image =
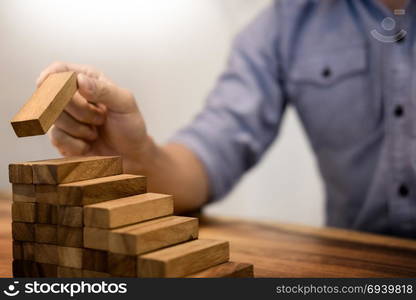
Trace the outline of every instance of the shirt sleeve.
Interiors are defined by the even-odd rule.
[[[273,141],[278,132],[283,111],[286,106],[281,88],[277,46],[278,40],[278,20],[276,3],[272,6],[266,9],[235,38],[226,69],[219,79],[215,87],[208,97],[205,107],[188,126],[179,131],[171,138],[170,142],[181,144],[193,151],[203,164],[208,174],[210,186],[210,201],[218,199],[222,197],[231,190],[244,173],[257,163]]]

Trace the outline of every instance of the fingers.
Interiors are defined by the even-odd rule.
[[[68,104],[65,109],[66,112],[79,122],[92,125],[99,126],[105,122],[106,114],[105,108],[102,106],[100,107],[96,105],[90,103],[83,97],[77,92],[72,99]]]
[[[128,113],[137,112],[138,110],[134,97],[130,92],[124,89],[120,88],[107,80],[102,78],[98,78],[90,77],[82,73],[79,73],[77,78],[78,80],[78,90],[81,95],[88,101],[97,104],[102,104],[106,106],[110,110],[117,113]]]
[[[75,138],[55,126],[51,130],[49,135],[52,143],[59,151],[63,156],[77,156],[82,155],[88,152],[90,148],[89,144],[84,141],[80,139]]]
[[[59,117],[55,123],[55,126],[73,137],[81,139],[88,141],[94,141],[98,136],[95,127],[79,122],[66,112],[63,112]]]
[[[73,71],[78,73],[82,73],[90,77],[95,78],[99,78],[101,75],[101,73],[97,71],[93,68],[89,66],[69,63],[59,62],[54,62],[42,71],[39,76],[36,82],[37,86],[38,86],[46,79],[49,74],[69,71]]]

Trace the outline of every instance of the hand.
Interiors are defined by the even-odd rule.
[[[77,73],[78,90],[56,122],[50,132],[51,143],[65,156],[92,155],[120,155],[123,159],[123,164],[126,171],[138,168],[140,158],[143,158],[143,152],[150,140],[147,134],[145,124],[132,93],[115,85],[101,73],[88,66],[57,62],[47,67],[40,75],[37,81],[38,86],[44,81],[49,74],[68,71],[73,71]]]

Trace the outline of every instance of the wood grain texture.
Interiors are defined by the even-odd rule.
[[[60,266],[72,268],[82,269],[83,255],[84,248],[80,248],[59,246],[58,247],[58,265]]]
[[[12,235],[14,240],[21,241],[25,241],[34,242],[35,240],[35,228],[33,223],[13,222],[12,225]]]
[[[25,242],[13,241],[13,259],[18,260],[34,261],[34,243],[30,242]]]
[[[41,263],[45,263],[49,264],[58,265],[58,248],[56,245],[48,244],[35,243],[34,245],[35,257],[35,261]]]
[[[137,277],[137,255],[129,255],[119,254],[108,252],[108,270],[112,277]]]
[[[61,246],[74,247],[79,248],[83,247],[83,228],[79,227],[74,227],[64,226],[58,225],[57,234],[57,244]]]
[[[254,277],[354,277],[416,277],[416,240],[407,239],[332,228],[300,226],[277,223],[267,223],[234,218],[201,217],[200,238],[229,240],[231,248],[231,261],[248,262],[254,264]],[[11,194],[0,192],[0,277],[12,277],[12,251],[11,216]],[[309,233],[303,232],[305,227],[310,229]]]
[[[8,168],[9,170],[9,181],[10,183],[23,184],[31,185],[33,183],[33,179],[32,164],[29,162],[16,162],[18,163],[13,163],[9,164]]]
[[[12,205],[12,220],[16,222],[21,222],[34,223],[36,220],[36,205],[35,203],[25,202],[13,202]]]
[[[12,246],[12,258],[15,260],[23,260],[23,249],[22,242],[18,241],[13,241]]]
[[[83,237],[84,247],[87,248],[107,251],[109,247],[108,248],[109,238],[109,230],[105,229],[95,228],[84,227],[83,230]]]
[[[129,196],[145,193],[146,191],[146,177],[126,174],[118,175],[82,181],[66,184],[62,184],[58,186],[58,200],[60,205],[82,206]]]
[[[57,227],[56,225],[46,224],[37,224],[39,223],[35,224],[35,240],[37,243],[56,244],[57,244]]]
[[[37,263],[33,261],[17,260],[13,260],[12,264],[13,268],[13,276],[16,277],[53,277],[51,278],[57,277],[57,267],[56,265],[41,263]]]
[[[122,161],[120,157],[116,156],[92,156],[90,157],[70,157],[48,160],[34,162],[32,163],[33,173],[33,183],[38,184],[53,184],[51,185],[75,182],[109,176],[118,175],[122,173]]]
[[[58,207],[59,206],[45,203],[36,203],[36,222],[42,224],[52,224],[56,225],[58,222]]]
[[[138,277],[182,277],[208,268],[229,261],[229,242],[212,240],[200,239],[177,245],[140,256],[138,258],[137,273]]]
[[[54,205],[58,205],[58,186],[56,185],[50,185],[38,184],[40,185],[35,185],[36,203],[40,203]]]
[[[85,206],[84,209],[84,222],[85,226],[111,229],[118,227],[145,221],[173,214],[173,197],[169,195],[158,194],[154,193],[144,193],[146,194],[137,195],[99,203]]]
[[[73,227],[83,227],[83,207],[79,206],[59,206],[58,209],[58,224],[61,225]]]
[[[85,249],[84,247],[82,255],[82,269],[105,273],[108,273],[108,253],[107,251],[103,251],[90,249]]]
[[[12,188],[13,198],[12,197],[13,202],[27,202],[32,203],[36,202],[36,199],[35,186],[31,184],[12,184]]]
[[[41,85],[37,89],[31,97],[14,117],[11,121],[12,126],[17,136],[20,137],[31,136],[45,134],[56,120],[64,109],[67,104],[75,93],[77,89],[76,72],[63,72],[49,75]]]
[[[109,236],[109,251],[115,253],[130,255],[136,255],[151,251],[172,245],[198,238],[198,219],[194,218],[173,216],[169,216],[150,221],[145,222],[116,229],[110,231]]]
[[[88,270],[82,270],[83,277],[86,278],[108,278],[112,276],[108,273],[99,272]]]
[[[72,268],[60,266],[57,266],[57,277],[60,278],[80,278],[84,277],[81,269]]]
[[[254,276],[253,270],[253,266],[252,264],[233,262],[227,262],[212,267],[196,273],[186,276],[188,278],[250,278]]]

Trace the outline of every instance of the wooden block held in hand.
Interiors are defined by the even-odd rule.
[[[37,243],[56,244],[57,242],[57,225],[45,224],[35,224],[35,240]]]
[[[11,121],[12,126],[17,136],[22,137],[45,134],[57,119],[65,107],[77,90],[76,72],[63,72],[49,75],[41,85],[37,89],[31,97],[14,117]]]
[[[71,268],[82,269],[83,253],[84,249],[82,248],[68,247],[62,246],[58,246],[58,265]]]
[[[35,261],[40,263],[44,263],[56,265],[58,264],[58,249],[56,245],[35,243],[34,245],[35,253]]]
[[[59,206],[58,211],[58,223],[61,225],[73,227],[83,227],[83,207],[79,206]]]
[[[252,264],[232,262],[227,262],[218,265],[190,275],[185,277],[190,278],[251,278],[254,276],[253,271],[253,266]]]
[[[84,242],[83,246],[86,248],[107,251],[108,249],[109,233],[110,231],[106,229],[84,227],[83,230],[83,242]]]
[[[146,177],[135,175],[124,174],[94,179],[59,185],[58,188],[58,197],[60,205],[64,205],[81,206],[129,196],[145,193],[146,191]]]
[[[229,243],[224,241],[206,240],[201,239],[185,243],[160,250],[147,254],[138,257],[138,264],[137,268],[138,272],[138,277],[182,277],[225,262],[229,261]]]
[[[13,195],[12,193],[13,202],[27,202],[32,203],[36,202],[36,199],[35,186],[31,184],[12,184],[12,189]]]
[[[109,251],[116,253],[130,255],[136,255],[155,250],[172,245],[194,239],[198,237],[198,219],[194,218],[174,216],[170,216],[119,228],[110,231],[109,236]]]
[[[12,236],[14,240],[21,241],[25,241],[34,242],[35,240],[35,228],[33,223],[13,222],[12,225]]]
[[[12,205],[12,220],[16,222],[20,222],[33,223],[36,221],[36,205],[35,203],[23,202],[13,202]]]
[[[57,244],[61,246],[63,246],[81,248],[83,247],[83,228],[81,227],[76,227],[62,226],[58,225],[57,238]]]
[[[137,277],[137,255],[129,255],[119,254],[108,252],[108,270],[110,274],[114,277]]]
[[[58,222],[58,206],[56,205],[44,203],[36,203],[36,222],[42,224],[51,224],[56,225]]]
[[[118,175],[122,173],[122,162],[121,157],[115,156],[92,156],[88,157],[69,157],[47,160],[32,162],[33,174],[33,183],[38,184],[48,184],[52,185],[68,183],[110,176]]]
[[[85,226],[92,227],[107,228],[109,229],[145,221],[173,214],[173,197],[169,195],[158,194],[154,193],[144,193],[146,194],[137,195],[99,203],[85,206],[84,209],[84,222]]]
[[[60,266],[58,266],[57,269],[57,277],[60,278],[81,278],[83,277],[83,273],[81,269],[72,268]]]

